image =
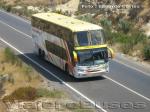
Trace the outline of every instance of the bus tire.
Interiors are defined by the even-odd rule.
[[[68,75],[69,73],[69,71],[68,64],[65,64],[65,71]]]
[[[45,52],[43,50],[39,49],[38,53],[39,52],[38,54],[40,58],[45,59]]]
[[[45,53],[42,49],[42,59],[45,59]]]
[[[38,49],[38,56],[41,57],[41,49]]]

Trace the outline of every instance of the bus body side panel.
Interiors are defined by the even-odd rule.
[[[61,58],[58,56],[50,52],[46,47],[46,44],[45,47],[47,52],[46,53],[48,60],[49,61],[60,68],[64,70],[65,70],[65,67],[66,61]],[[44,40],[47,41],[56,45],[60,47],[64,48],[63,41],[63,40],[58,37],[55,36],[47,33],[43,33],[46,34],[43,36],[48,37]],[[57,51],[60,53],[61,53],[61,51]]]
[[[33,42],[35,46],[35,52],[38,53],[38,50],[39,48],[45,52],[45,59],[53,64],[57,66],[63,70],[65,70],[65,65],[67,62],[68,61],[64,60],[58,56],[54,54],[47,50],[49,49],[46,48],[46,44],[45,41],[47,41],[51,43],[55,43],[54,44],[65,49],[65,47],[64,43],[62,39],[53,35],[47,33],[39,30],[39,29],[34,28],[32,32],[33,40]],[[61,53],[61,51],[58,52]]]

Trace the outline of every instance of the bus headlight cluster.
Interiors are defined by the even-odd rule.
[[[80,72],[84,72],[84,69],[78,68],[77,71]]]
[[[108,67],[108,64],[104,64],[99,66],[101,70],[102,69],[106,69],[107,71]]]

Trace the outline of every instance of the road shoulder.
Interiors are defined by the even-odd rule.
[[[115,61],[124,65],[128,67],[138,71],[146,75],[150,76],[150,64],[143,61],[138,60],[137,58],[133,57],[120,53],[116,53],[116,56]]]

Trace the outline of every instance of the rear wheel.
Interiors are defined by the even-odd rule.
[[[45,59],[45,52],[43,50],[39,49],[38,54],[40,58]]]
[[[38,52],[38,56],[41,57],[41,49],[39,49]]]

